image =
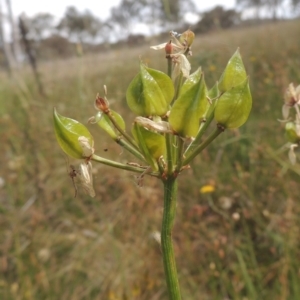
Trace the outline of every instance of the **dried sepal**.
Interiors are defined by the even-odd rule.
[[[188,78],[190,73],[191,67],[190,63],[187,58],[184,54],[181,54],[177,55],[171,55],[174,65],[174,69],[172,75],[172,79],[175,80],[179,75],[181,71],[183,76],[184,77]]]
[[[158,132],[163,133],[173,133],[172,128],[171,130],[170,125],[168,122],[162,121],[154,121],[144,117],[136,117],[135,120],[135,122],[147,129]]]
[[[171,58],[174,65],[174,69],[172,75],[172,79],[175,80],[182,71],[183,77],[187,77],[189,76],[191,68],[190,64],[186,56],[192,54],[190,47],[194,39],[194,34],[191,30],[186,30],[183,34],[179,34],[173,31],[169,32],[174,41],[174,44],[172,41],[154,46],[149,47],[155,50],[165,49],[166,55],[167,58]]]
[[[294,150],[297,146],[298,148],[298,144],[291,144],[289,148],[288,156],[290,161],[292,165],[295,165],[296,163],[296,157],[295,150]]]
[[[90,161],[86,162],[84,162],[79,165],[79,170],[77,175],[79,179],[81,185],[85,192],[92,197],[96,196],[95,195],[95,192],[93,186],[92,166],[92,165]]]
[[[90,142],[87,138],[83,136],[79,136],[78,139],[78,141],[82,149],[82,153],[83,157],[88,158],[89,158],[93,155],[95,150],[94,151],[93,143],[94,143],[93,141],[91,145]]]
[[[290,109],[299,105],[300,101],[300,85],[299,85],[295,88],[293,84],[294,83],[290,83],[284,95],[284,104],[282,108],[282,112],[284,120],[287,120],[289,116]]]
[[[282,107],[282,111],[283,119],[284,121],[288,119],[289,117],[290,108],[292,108],[288,105],[284,104]]]

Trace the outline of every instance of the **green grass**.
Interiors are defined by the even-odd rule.
[[[95,200],[80,192],[75,200],[73,185],[68,175],[65,159],[55,139],[52,124],[52,110],[55,105],[60,113],[83,122],[95,114],[93,103],[96,93],[103,91],[103,84],[107,85],[112,108],[125,115],[128,132],[134,117],[126,105],[125,93],[127,85],[138,71],[139,57],[152,68],[166,69],[163,52],[149,50],[150,44],[142,48],[127,49],[41,64],[40,69],[48,98],[40,97],[29,70],[18,72],[14,79],[1,75],[0,94],[0,135],[1,139],[0,176],[6,180],[0,192],[0,299],[64,299],[81,300],[85,299],[132,300],[167,299],[159,244],[150,235],[160,229],[162,210],[162,186],[156,179],[146,177],[142,188],[138,187],[133,174],[94,164]],[[195,160],[191,169],[182,174],[180,181],[178,210],[174,233],[175,249],[183,297],[187,300],[210,299],[251,299],[300,300],[300,249],[299,240],[300,224],[299,175],[292,171],[282,172],[282,167],[269,153],[285,144],[282,124],[277,121],[281,116],[283,93],[290,82],[300,85],[300,21],[294,21],[263,26],[216,33],[198,37],[193,48],[192,66],[194,71],[201,64],[209,87],[219,78],[230,56],[239,47],[249,75],[253,97],[253,110],[249,120],[240,130],[225,132]],[[96,154],[123,162],[132,160],[96,126],[88,125],[96,140]],[[205,184],[213,184],[216,190],[210,194],[202,194],[198,191]],[[285,155],[279,158],[287,162]]]

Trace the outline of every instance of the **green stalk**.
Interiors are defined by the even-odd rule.
[[[168,67],[167,73],[170,78],[172,78],[172,74],[173,64],[172,59],[171,57],[167,57]]]
[[[183,162],[183,165],[185,165],[189,164],[192,159],[196,156],[201,153],[203,149],[204,149],[220,134],[224,131],[224,129],[220,127],[217,127],[209,136],[208,138],[194,149],[194,151],[190,152],[190,154],[186,156],[186,157]]]
[[[177,142],[177,151],[176,168],[176,172],[179,173],[181,169],[183,160],[184,143],[184,140],[180,137],[178,135]]]
[[[188,147],[186,150],[184,155],[187,156],[199,145],[200,141],[202,138],[208,127],[211,123],[213,119],[214,115],[212,112],[208,117],[205,122],[201,123],[199,130],[195,139]]]
[[[135,142],[119,125],[116,121],[111,112],[109,111],[106,113],[110,120],[113,124],[115,127],[121,134],[134,148],[138,150],[138,147]]]
[[[145,172],[145,168],[138,167],[126,164],[124,164],[109,160],[93,154],[91,158],[91,160],[116,168],[134,172],[139,173],[143,173]],[[156,172],[151,172],[153,173],[146,173],[149,174],[151,176],[155,177],[159,177],[160,175],[160,174]]]
[[[161,246],[162,250],[163,260],[165,275],[169,297],[170,300],[181,300],[180,290],[179,285],[175,259],[173,246],[172,241],[172,230],[174,222],[176,211],[177,189],[177,178],[169,178],[163,182],[164,186],[164,206],[162,226],[161,233]]]
[[[173,135],[166,133],[166,137],[165,135],[166,141],[167,159],[167,174],[170,175],[173,171],[173,145],[172,147],[173,141]]]
[[[117,143],[128,151],[142,161],[146,163],[148,163],[147,162],[143,155],[137,150],[133,147],[121,137],[120,137],[116,139],[116,141]]]

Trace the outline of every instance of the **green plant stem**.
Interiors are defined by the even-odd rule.
[[[167,73],[170,78],[172,78],[172,67],[173,63],[172,62],[172,58],[171,57],[167,57],[168,69]]]
[[[206,140],[199,145],[188,155],[186,157],[183,162],[183,165],[185,165],[189,164],[192,159],[200,153],[201,153],[203,149],[204,149],[220,134],[225,130],[223,128],[217,127],[209,136]]]
[[[124,164],[109,160],[93,154],[91,158],[91,160],[107,165],[116,168],[121,169],[138,173],[143,173],[145,172],[145,168]],[[146,173],[149,174],[151,176],[156,177],[160,177],[160,174],[156,172],[152,172],[150,173]]]
[[[180,137],[178,135],[177,144],[177,151],[176,168],[176,172],[179,173],[181,169],[183,161],[184,142],[184,140]]]
[[[192,151],[198,146],[200,141],[208,127],[211,123],[213,119],[214,115],[215,114],[211,113],[208,118],[207,118],[205,122],[201,123],[199,130],[196,137],[195,136],[195,140],[190,144],[186,150],[184,155],[187,156],[189,156]]]
[[[115,119],[112,114],[111,111],[109,111],[106,113],[110,120],[118,131],[120,132],[123,137],[124,135],[124,137],[134,148],[138,150],[138,147],[135,142],[119,125],[115,120]]]
[[[142,154],[122,138],[121,137],[116,140],[117,143],[128,151],[136,157],[142,161],[148,164],[146,160]]]
[[[169,178],[163,182],[164,186],[164,207],[162,224],[161,235],[161,243],[163,260],[165,275],[169,297],[170,300],[180,300],[181,298],[179,285],[175,259],[173,246],[172,241],[172,230],[174,222],[176,211],[177,189],[177,178]]]
[[[173,140],[173,135],[166,133],[166,141],[167,159],[167,174],[170,175],[173,171],[173,146],[172,148]]]

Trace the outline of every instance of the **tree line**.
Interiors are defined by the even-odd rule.
[[[18,27],[14,23],[11,9],[8,9],[12,33],[12,44],[14,44],[16,39],[22,40],[23,48],[26,40],[32,47],[31,52],[39,52],[38,49],[43,49],[42,55],[46,56],[49,51],[49,58],[53,54],[60,57],[69,56],[70,52],[74,52],[71,44],[78,43],[84,44],[86,47],[95,48],[95,44],[107,45],[113,41],[122,40],[126,40],[134,43],[139,41],[143,41],[143,36],[139,35],[135,37],[131,33],[137,23],[142,23],[147,25],[154,32],[185,28],[190,26],[184,17],[187,12],[196,12],[195,3],[191,0],[142,0],[138,1],[132,0],[122,0],[119,5],[111,9],[110,17],[103,21],[96,13],[88,10],[80,11],[74,6],[67,7],[63,16],[60,20],[56,20],[55,16],[48,13],[39,13],[31,17],[24,15],[19,16],[18,21]],[[262,10],[267,10],[272,13],[272,19],[277,20],[278,14],[283,7],[287,8],[292,12],[299,12],[300,0],[236,0],[236,9],[226,9],[221,6],[217,6],[209,11],[199,13],[199,22],[193,25],[193,31],[200,33],[204,33],[214,29],[222,29],[237,26],[242,23],[242,19],[241,15],[243,11],[251,9],[255,12],[252,18],[260,18]],[[11,54],[4,39],[3,23],[6,19],[2,12],[0,7],[0,14],[1,18],[0,27],[0,46],[3,54],[10,55],[14,53],[14,50]],[[16,37],[16,30],[22,31],[22,36]],[[11,7],[10,0],[6,0],[6,4]]]
[[[176,29],[188,24],[184,17],[187,12],[196,11],[194,0],[142,0],[138,1],[132,0],[122,0],[118,6],[112,8],[110,16],[107,20],[102,20],[95,14],[88,10],[82,12],[73,6],[67,7],[64,15],[58,23],[55,20],[54,16],[48,13],[40,13],[30,18],[26,17],[30,39],[41,40],[49,35],[58,34],[67,38],[71,41],[84,43],[101,42],[109,42],[124,39],[128,37],[134,28],[135,24],[140,23],[147,24],[150,29],[155,27],[156,31],[163,30]],[[289,8],[290,12],[297,11],[300,5],[300,0],[236,0],[236,9],[225,9],[221,6],[217,6],[209,11],[199,13],[200,21],[194,26],[196,31],[200,32],[204,32],[208,31],[217,24],[220,28],[228,28],[241,22],[241,13],[249,8],[254,10],[253,18],[260,18],[263,11],[271,12],[273,20],[278,20],[278,14],[281,10]]]

